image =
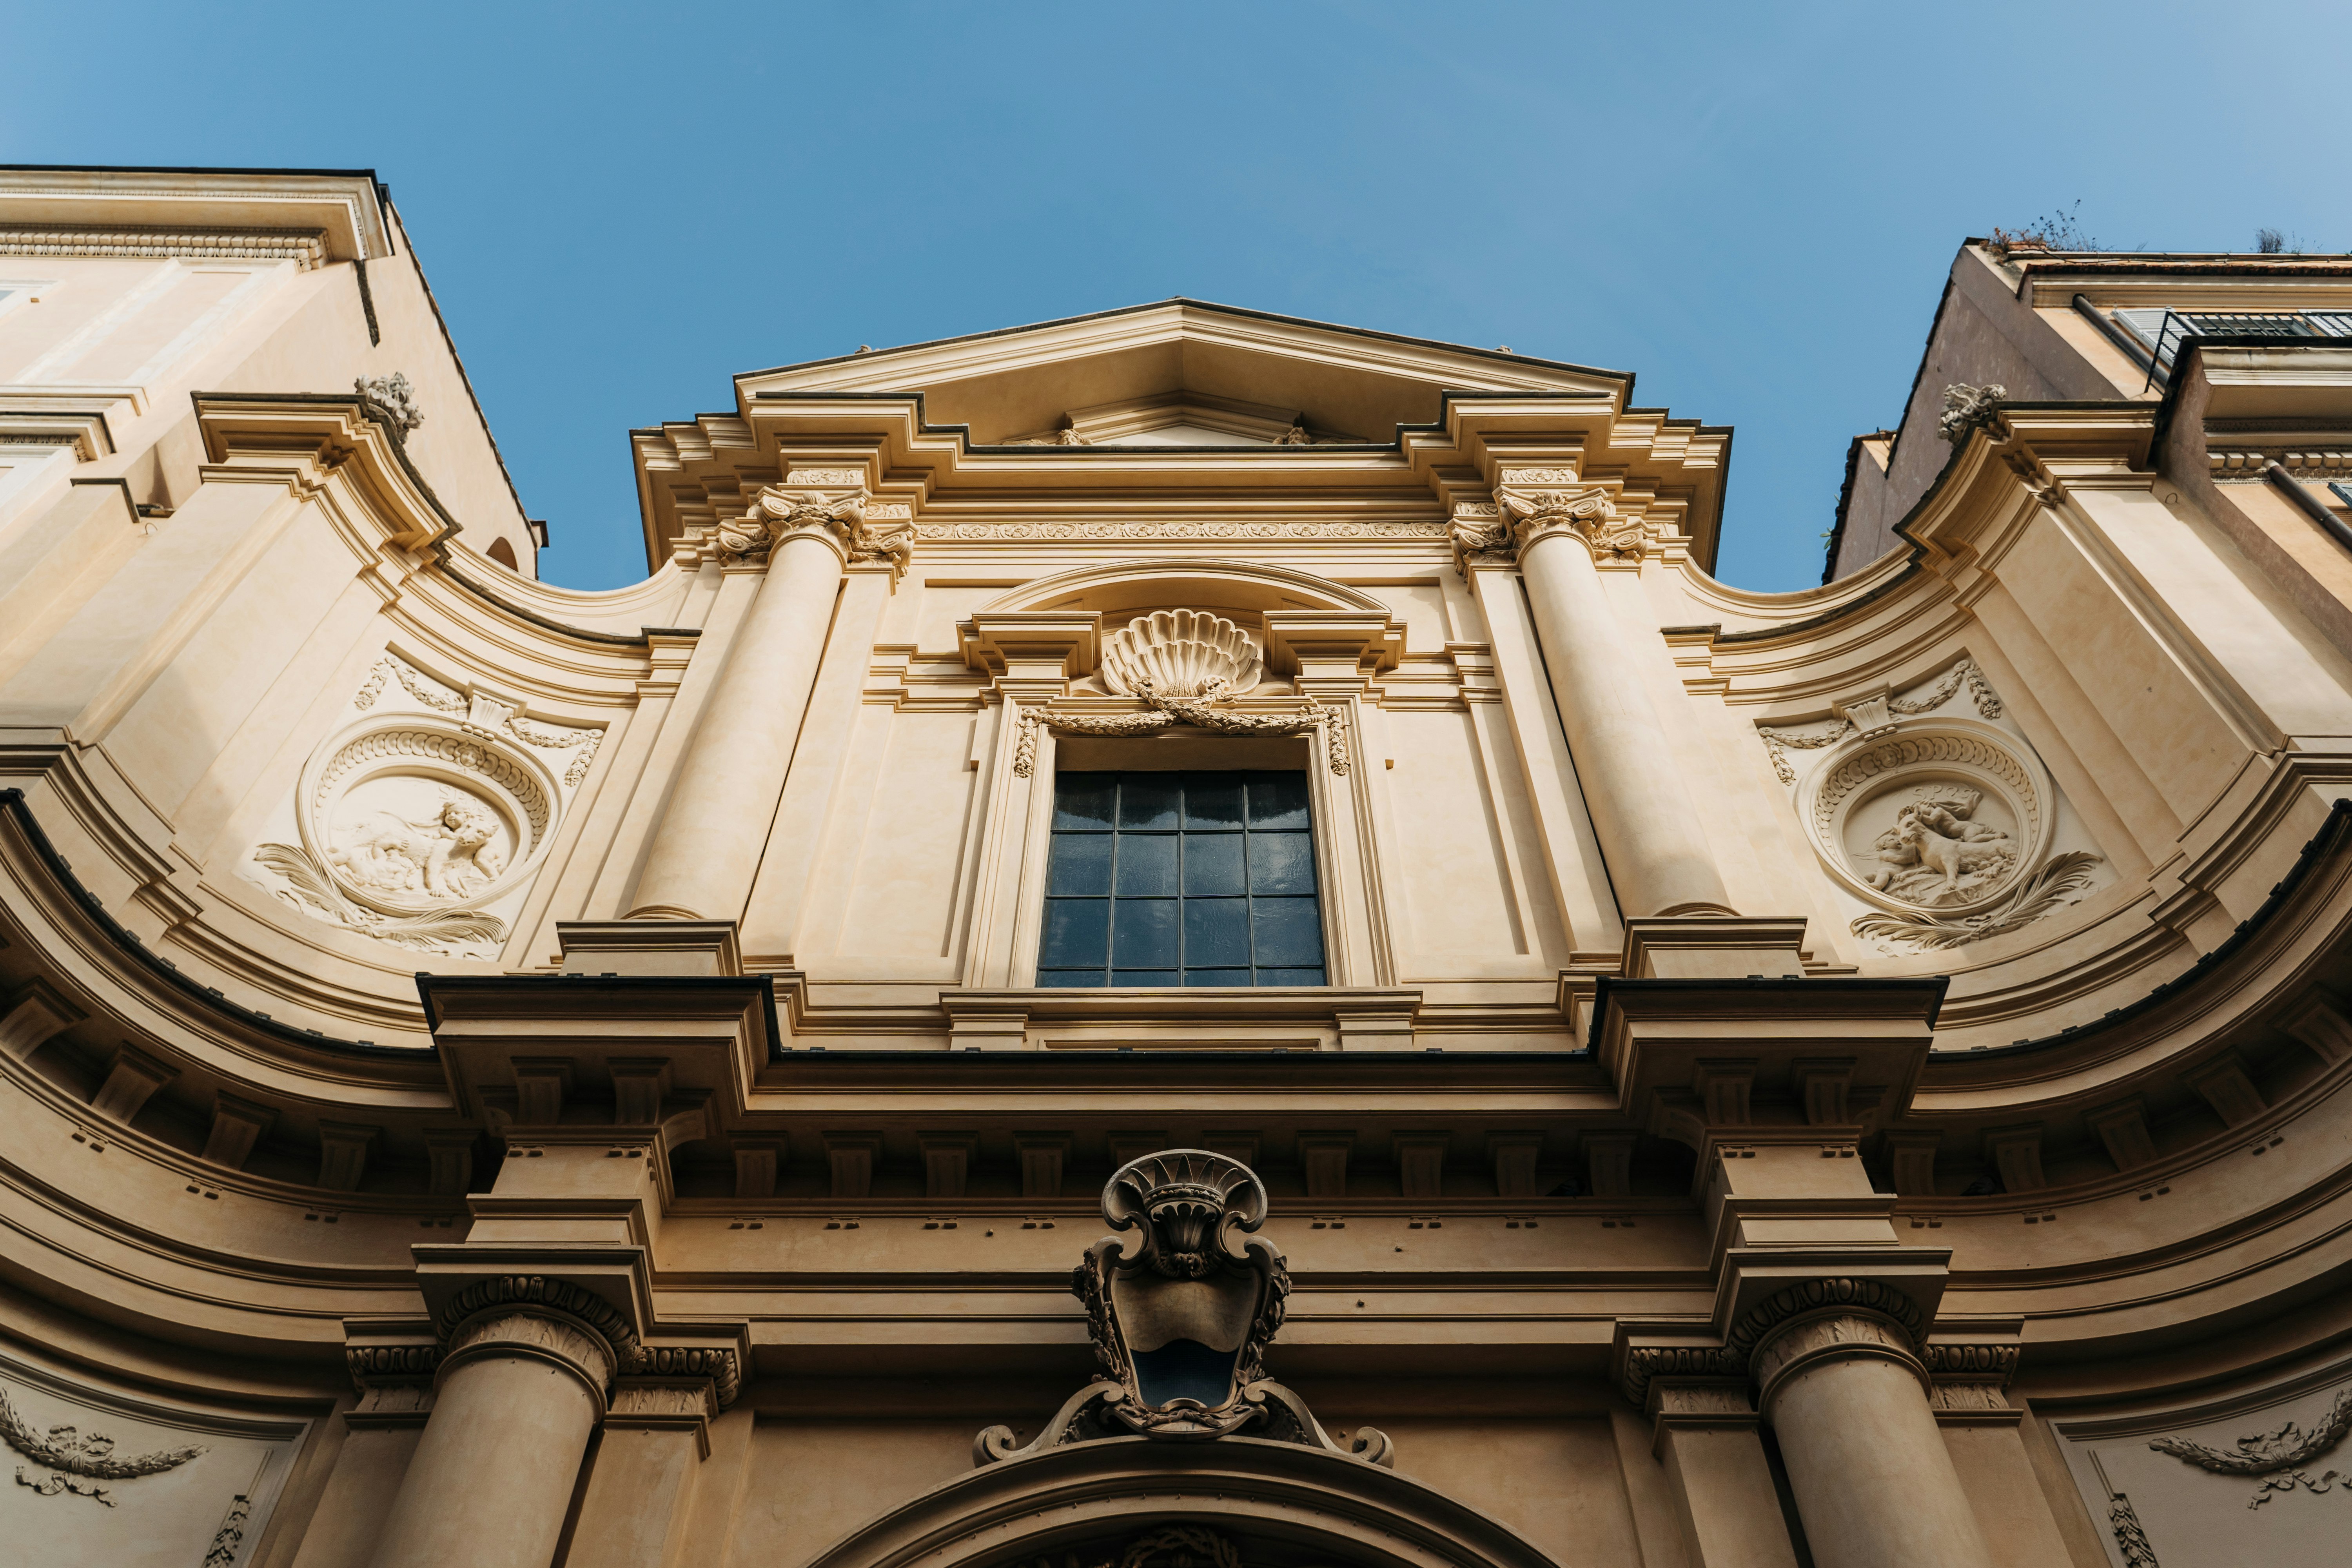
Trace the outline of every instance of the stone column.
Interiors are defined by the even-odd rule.
[[[471,1568],[546,1568],[555,1551],[591,1434],[603,1415],[616,1359],[609,1341],[566,1315],[503,1304],[478,1313],[457,1327],[439,1368],[433,1410],[370,1562],[373,1568],[439,1568],[460,1562]]]
[[[1928,1402],[1927,1373],[1901,1327],[1874,1312],[1832,1307],[1790,1319],[1768,1331],[1749,1358],[1764,1415],[1773,1425],[1813,1559],[1822,1568],[1992,1568],[1993,1562]]]
[[[1639,560],[1643,545],[1640,524],[1615,521],[1605,491],[1597,487],[1575,489],[1500,490],[1496,498],[1517,541],[1520,570],[1569,748],[1619,904],[1624,916],[1733,912],[1692,801],[1670,751],[1664,728],[1646,691],[1636,655],[1603,592],[1598,563],[1601,558]]]
[[[740,919],[788,770],[829,629],[845,567],[865,523],[862,496],[830,499],[822,491],[765,490],[749,518],[720,527],[716,547],[748,563],[768,554],[765,580],[730,649],[647,854],[628,918]]]

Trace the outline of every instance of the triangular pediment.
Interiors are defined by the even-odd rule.
[[[1251,446],[1395,441],[1399,426],[1436,424],[1446,391],[1593,393],[1622,398],[1632,381],[1623,374],[1181,300],[739,375],[739,393],[920,392],[929,425],[965,426],[973,445]]]

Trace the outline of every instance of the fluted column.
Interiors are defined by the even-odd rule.
[[[501,1305],[478,1313],[458,1326],[440,1363],[433,1410],[371,1561],[372,1568],[543,1568],[552,1559],[592,1432],[603,1415],[616,1359],[610,1342],[566,1315]]]
[[[1497,534],[1506,527],[1517,540],[1520,571],[1570,753],[1619,904],[1624,916],[1729,912],[1727,893],[1632,648],[1610,605],[1599,574],[1598,557],[1639,556],[1643,546],[1640,524],[1615,521],[1606,493],[1597,487],[1578,489],[1499,490]]]
[[[1832,1308],[1791,1319],[1771,1330],[1752,1352],[1749,1365],[1759,1385],[1759,1404],[1778,1439],[1813,1560],[1822,1568],[1993,1568],[1991,1558],[1929,1405],[1927,1375],[1902,1328],[1874,1312]]]
[[[864,542],[863,498],[778,489],[765,491],[749,517],[718,530],[716,547],[747,563],[767,554],[766,577],[728,654],[647,854],[629,918],[738,919],[742,915],[812,690],[848,555]]]

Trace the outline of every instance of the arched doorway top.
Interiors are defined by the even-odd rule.
[[[1129,1436],[1070,1445],[982,1467],[913,1499],[842,1540],[815,1559],[809,1568],[1019,1568],[1042,1557],[1060,1565],[1075,1555],[1083,1568],[1118,1567],[1125,1546],[1176,1524],[1208,1530],[1238,1549],[1242,1568],[1559,1568],[1552,1560],[1506,1526],[1439,1491],[1364,1460],[1292,1443],[1233,1436],[1184,1444]]]
[[[1303,571],[1237,561],[1193,559],[1129,561],[1087,566],[1034,580],[1010,591],[983,607],[987,612],[1023,612],[1073,608],[1109,612],[1147,609],[1181,603],[1202,608],[1263,613],[1281,609],[1360,612],[1388,616],[1391,606],[1361,591]]]

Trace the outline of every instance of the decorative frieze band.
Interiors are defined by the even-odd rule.
[[[1086,541],[1121,542],[1160,540],[1402,540],[1440,542],[1449,537],[1449,524],[1437,521],[1357,522],[1183,521],[1122,521],[1083,522],[943,522],[917,524],[916,536],[921,541]]]
[[[121,226],[62,226],[0,225],[0,256],[154,258],[219,260],[292,261],[307,272],[328,260],[326,231],[315,229],[171,228]]]

